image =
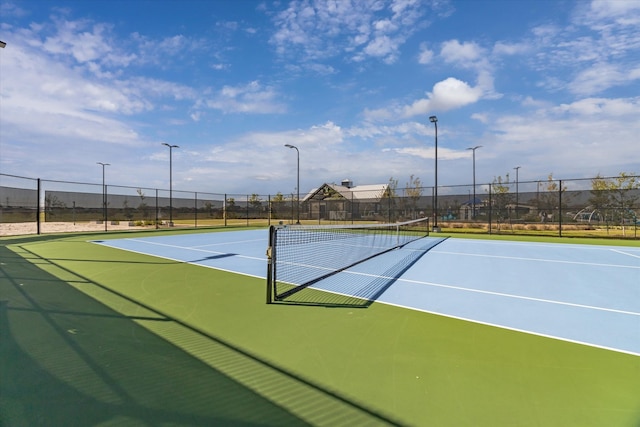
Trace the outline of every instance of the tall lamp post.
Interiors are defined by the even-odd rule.
[[[285,144],[285,147],[293,149],[295,149],[297,153],[297,199],[296,210],[297,220],[296,224],[300,225],[300,215],[299,211],[300,205],[300,163],[299,150],[296,146],[289,144]]]
[[[161,143],[164,145],[168,147],[169,147],[170,153],[170,212],[169,227],[173,227],[172,208],[172,149],[175,148],[179,148],[179,146],[177,145],[171,145],[167,143]]]
[[[40,234],[40,210],[38,205],[37,220],[37,234]],[[0,40],[0,48],[5,48],[6,44],[6,43]],[[1,219],[2,213],[2,209],[0,209],[0,221]],[[1,69],[0,71],[1,73]]]
[[[467,150],[472,150],[473,158],[473,189],[472,210],[472,219],[475,219],[476,215],[476,207],[475,203],[476,199],[476,180],[475,159],[475,151],[483,146],[479,145],[478,146],[472,147],[467,148]]]
[[[514,169],[516,172],[516,204],[515,208],[516,212],[516,218],[519,218],[518,212],[519,200],[519,169],[522,167],[520,166],[516,166],[518,167],[514,167]]]
[[[105,175],[105,166],[109,166],[111,164],[107,163],[98,162],[96,163],[102,166],[102,195],[103,219],[104,223],[105,231],[107,231],[107,198],[106,194]]]
[[[437,124],[438,120],[435,115],[429,117],[430,122],[434,123],[435,129],[435,174],[434,197],[434,221],[433,232],[439,232],[438,223],[438,139]]]

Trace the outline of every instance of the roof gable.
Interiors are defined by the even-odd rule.
[[[388,189],[389,185],[387,184],[381,184],[363,185],[350,187],[334,184],[324,183],[324,184],[308,193],[304,198],[303,201],[312,200],[310,199],[320,200],[339,197],[348,200],[378,200],[384,196]]]

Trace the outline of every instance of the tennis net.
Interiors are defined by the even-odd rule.
[[[288,225],[270,226],[269,231],[269,246],[267,250],[268,265],[267,278],[267,303],[281,300],[324,279],[384,253],[400,248],[411,242],[429,235],[429,218],[423,218],[417,220],[388,224],[344,225]]]

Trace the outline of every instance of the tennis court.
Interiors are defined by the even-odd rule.
[[[312,288],[367,299],[375,295],[377,302],[456,318],[633,354],[640,355],[640,248],[457,239],[447,239],[428,237],[409,246],[364,262],[315,284]],[[239,232],[111,240],[100,243],[113,247],[255,277],[265,277],[267,238],[263,229]],[[428,251],[399,276],[390,273],[403,255],[416,249]],[[388,279],[384,286],[375,286],[381,279]]]
[[[640,413],[640,246],[583,245],[425,237],[315,283],[286,299],[265,304],[268,232],[264,229],[237,231],[137,233],[2,239],[0,248],[2,397],[0,403],[3,425],[323,425],[554,426],[579,425],[638,426]]]

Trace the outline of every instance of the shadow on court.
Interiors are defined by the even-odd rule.
[[[314,424],[312,412],[333,424],[392,425],[397,423],[267,362],[228,343],[64,268],[48,260],[40,258],[37,265],[1,244],[0,252],[0,426],[68,425],[89,426],[98,424],[224,426],[275,425],[289,426]],[[99,291],[91,297],[76,288],[83,286]],[[21,246],[20,250],[34,260],[38,255]],[[102,292],[109,301],[108,307],[95,297]],[[55,276],[42,269],[39,265],[60,270]]]

